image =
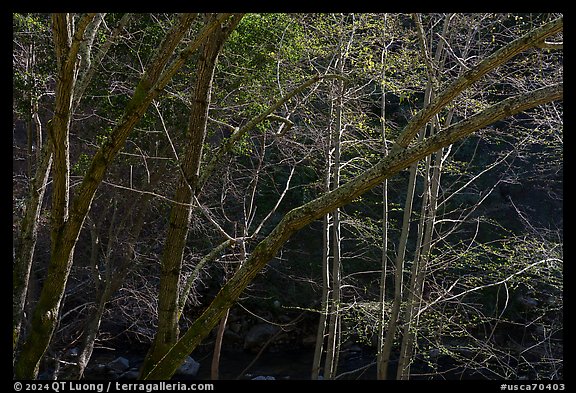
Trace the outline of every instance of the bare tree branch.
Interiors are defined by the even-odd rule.
[[[404,129],[393,147],[393,151],[407,147],[411,142],[419,130],[436,114],[458,95],[489,72],[506,62],[518,54],[536,45],[541,42],[546,38],[562,31],[563,23],[563,18],[559,18],[536,29],[517,39],[496,51],[478,64],[464,73],[444,89],[442,93],[437,95],[429,104],[413,117],[408,126]]]
[[[276,254],[284,244],[295,232],[331,211],[346,204],[417,161],[436,151],[457,141],[485,126],[499,120],[539,105],[562,98],[563,91],[562,84],[556,84],[504,100],[467,119],[462,121],[407,149],[391,153],[370,169],[341,186],[287,213],[271,233],[257,245],[248,259],[226,283],[203,314],[196,319],[189,329],[168,352],[147,374],[141,376],[145,379],[161,379],[171,377],[189,353],[193,351],[218,323],[224,314],[239,297],[246,287]]]

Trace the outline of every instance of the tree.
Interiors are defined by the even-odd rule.
[[[52,163],[52,152],[50,146],[44,146],[42,124],[39,112],[39,100],[46,94],[44,85],[46,78],[46,65],[38,62],[36,54],[39,45],[35,43],[36,39],[41,42],[40,38],[32,34],[33,39],[29,41],[25,39],[21,42],[17,40],[18,52],[23,52],[19,57],[25,59],[22,64],[15,63],[14,67],[17,71],[14,85],[26,93],[22,105],[16,98],[17,106],[24,106],[22,110],[26,119],[28,175],[31,180],[28,199],[25,204],[26,208],[18,229],[21,235],[19,239],[15,239],[13,277],[13,356],[15,356],[21,335],[23,314],[25,309],[28,291],[30,274],[33,264],[34,254],[39,228],[41,208]],[[48,28],[40,19],[31,15],[26,17],[16,17],[15,22],[30,26],[34,26],[41,32],[47,32]],[[42,51],[44,61],[49,61],[49,57]],[[21,110],[15,108],[16,113]]]
[[[413,70],[397,62],[413,42],[380,36],[381,17],[342,15],[344,35],[315,36],[302,26],[314,19],[319,31],[330,29],[330,16],[207,14],[201,18],[196,15],[53,14],[52,21],[57,70],[47,72],[57,84],[53,102],[34,91],[19,100],[28,123],[26,161],[31,193],[17,223],[14,272],[13,343],[14,376],[34,379],[51,343],[58,365],[66,349],[81,344],[72,376],[81,378],[102,326],[125,322],[105,318],[117,310],[136,325],[130,332],[152,341],[140,378],[167,379],[219,323],[212,368],[217,372],[219,350],[229,310],[259,274],[297,231],[329,214],[333,216],[333,312],[328,310],[328,287],[322,301],[330,335],[325,377],[336,377],[342,320],[359,291],[341,259],[360,258],[358,240],[372,222],[351,211],[377,206],[370,191],[408,167],[414,168],[411,184],[418,188],[422,173],[428,175],[421,204],[409,189],[404,223],[410,222],[413,202],[421,217],[417,234],[412,276],[406,271],[412,251],[406,224],[396,261],[396,310],[389,323],[404,327],[400,377],[406,377],[416,341],[428,328],[425,311],[485,291],[473,288],[475,281],[454,281],[464,292],[452,295],[451,288],[434,287],[445,295],[432,300],[423,295],[424,280],[436,280],[437,270],[423,274],[430,259],[443,252],[449,256],[453,252],[438,246],[473,214],[463,211],[461,223],[448,227],[449,220],[436,220],[437,207],[455,215],[450,203],[434,201],[440,190],[440,165],[446,157],[441,149],[463,140],[477,130],[510,117],[530,128],[522,119],[535,117],[535,107],[548,119],[561,105],[543,105],[562,98],[561,73],[543,73],[547,78],[519,78],[519,70],[532,71],[529,53],[542,53],[541,60],[558,59],[547,55],[550,38],[562,31],[562,19],[546,23],[546,18],[530,19],[530,23],[494,22],[511,37],[530,31],[487,56],[477,49],[466,52],[474,38],[440,33],[429,40],[450,65],[430,90],[424,105],[401,130],[375,120],[379,113],[384,120],[388,93],[416,89],[400,82],[403,71],[413,76],[437,71],[428,56],[412,58]],[[31,47],[18,35],[15,59],[23,83],[28,87],[39,73],[37,52],[47,40]],[[388,240],[383,237],[380,332],[385,326]],[[385,17],[385,26],[398,30],[398,38],[413,26],[407,17]],[[493,51],[489,35],[501,32],[479,25],[469,37],[482,33],[482,51]],[[218,288],[219,292],[201,314],[194,293],[199,290],[212,296]],[[44,276],[44,262],[47,269],[39,299],[34,295],[30,272]],[[49,197],[50,240],[42,224],[48,216],[42,205],[44,189]],[[317,195],[319,181],[332,169],[333,186]],[[459,191],[482,175],[472,174],[451,185]],[[19,26],[39,26],[33,16],[15,16]],[[383,96],[381,113],[373,104],[375,88]],[[441,27],[432,16],[426,28],[435,33]],[[322,152],[326,147],[329,166],[323,175]],[[390,357],[381,351],[379,376]],[[493,286],[506,286],[513,280],[501,276]],[[375,48],[384,58],[379,68],[373,60]],[[504,149],[491,167],[508,160]],[[324,325],[321,319],[318,342],[323,345]],[[216,285],[201,289],[201,280],[209,280]],[[34,155],[32,140],[36,139],[40,154]],[[541,261],[557,260],[553,254],[545,254]],[[25,317],[24,308],[33,308],[32,318]],[[41,127],[46,112],[53,120]],[[440,126],[439,117],[455,119]],[[315,374],[323,351],[319,345]],[[387,237],[388,219],[385,215],[383,231]],[[326,146],[328,128],[333,149]],[[327,74],[338,58],[335,74]],[[387,339],[390,345],[395,329],[391,329]],[[218,273],[209,279],[202,272]],[[337,79],[326,87],[320,82]],[[448,276],[458,269],[447,267]],[[409,307],[401,314],[402,301]],[[499,78],[484,78],[490,72]]]
[[[199,183],[200,165],[206,130],[214,70],[219,53],[225,40],[241,20],[242,14],[231,16],[228,24],[215,29],[200,48],[201,54],[197,66],[197,76],[187,133],[188,141],[186,146],[187,150],[181,164],[182,171],[175,199],[176,203],[172,209],[169,227],[161,263],[161,275],[159,295],[159,323],[156,337],[147,359],[142,368],[142,373],[146,374],[151,367],[163,357],[170,347],[174,345],[178,339],[179,333],[178,323],[180,310],[178,306],[180,290],[179,285],[182,266],[182,258],[188,230],[191,210],[189,206],[194,200],[194,195],[200,187]],[[212,24],[217,22],[217,15],[211,15],[206,23]]]
[[[430,155],[426,159],[424,177],[424,190],[419,223],[415,256],[411,271],[407,297],[401,348],[398,366],[397,379],[407,379],[413,350],[415,332],[417,323],[414,316],[421,297],[427,262],[430,253],[440,180],[441,167],[443,158],[443,148],[435,153],[433,167]],[[429,48],[423,29],[420,15],[414,16],[422,52],[427,68],[428,77],[427,88],[428,98],[433,94],[433,86],[438,84],[439,75],[443,70],[443,65],[440,61],[441,55],[444,48],[444,42],[440,41],[437,45],[435,55],[432,61],[428,58]],[[447,34],[452,15],[445,15],[442,33],[444,38]],[[430,126],[430,135],[434,135],[435,131],[440,128],[436,117]],[[447,116],[444,127],[449,126],[454,112],[452,109]]]
[[[78,22],[78,26],[75,31],[70,16],[64,15],[53,15],[53,28],[57,65],[58,77],[56,91],[55,115],[48,125],[48,133],[53,157],[53,183],[51,237],[53,246],[52,253],[56,254],[57,250],[56,245],[64,223],[68,219],[69,185],[69,146],[68,142],[73,92],[75,85],[78,65],[76,60],[82,38],[88,25],[96,14],[87,14]],[[23,375],[35,376],[37,372],[37,360],[45,350],[56,325],[57,319],[57,311],[63,291],[64,280],[56,280],[45,283],[43,292],[45,296],[40,300],[36,309],[46,309],[43,313],[35,318],[32,324],[32,331],[47,338],[43,342],[35,343],[33,351],[30,338],[22,348],[21,359],[29,358],[31,360],[19,361],[16,366],[17,372],[23,371]],[[52,274],[58,278],[62,275],[66,275],[71,258],[69,254],[65,259],[54,260]],[[32,366],[30,371],[24,371],[24,362],[28,367]]]
[[[343,185],[304,205],[289,212],[268,236],[258,244],[244,264],[222,288],[210,305],[166,355],[144,378],[149,379],[165,378],[172,375],[185,357],[190,353],[218,322],[244,289],[280,248],[296,231],[334,209],[347,203],[411,164],[495,121],[548,102],[562,98],[562,83],[537,89],[531,92],[508,98],[420,142],[410,145],[418,130],[456,96],[492,69],[508,61],[515,55],[560,32],[562,25],[562,17],[535,29],[518,39],[498,50],[450,84],[414,117],[403,130],[390,153],[375,166]]]
[[[59,309],[72,261],[72,257],[78,236],[95,193],[109,165],[122,147],[126,139],[153,99],[158,96],[186,59],[190,57],[219,22],[226,19],[229,15],[222,15],[213,23],[209,25],[181,52],[180,56],[164,69],[177,45],[194,18],[194,15],[182,15],[172,33],[167,35],[165,41],[159,46],[157,54],[136,88],[133,96],[113,131],[93,158],[83,181],[68,208],[69,192],[68,130],[77,71],[76,55],[79,50],[87,26],[96,14],[83,16],[75,30],[72,15],[53,15],[56,53],[59,67],[59,85],[55,112],[57,116],[48,126],[54,152],[54,188],[52,220],[52,250],[48,276],[35,309],[31,329],[19,355],[15,368],[15,374],[18,378],[31,379],[37,376],[40,361],[48,346],[58,320]]]

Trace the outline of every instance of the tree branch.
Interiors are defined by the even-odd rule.
[[[150,371],[147,375],[143,375],[143,379],[165,379],[171,377],[189,353],[193,351],[212,330],[249,284],[294,233],[329,212],[346,204],[407,167],[430,154],[457,141],[487,125],[520,112],[548,102],[562,99],[564,85],[560,83],[506,99],[467,119],[462,121],[407,149],[391,153],[370,169],[341,186],[287,213],[270,234],[257,245],[250,256],[223,287],[203,314],[196,319],[189,329],[169,351]]]
[[[209,177],[210,177],[218,163],[226,153],[230,152],[235,144],[239,140],[249,131],[267,118],[271,116],[274,111],[298,94],[300,93],[313,84],[325,79],[341,78],[340,76],[333,74],[328,74],[324,75],[317,75],[311,78],[283,97],[272,103],[264,112],[250,120],[247,124],[240,128],[235,129],[231,136],[223,142],[216,151],[208,163],[206,164],[200,177],[198,189],[201,189]]]
[[[563,260],[556,258],[549,258],[540,260],[529,265],[501,280],[487,284],[471,288],[457,294],[444,298],[443,295],[437,298],[433,301],[429,303],[424,307],[417,312],[416,317],[417,317],[427,309],[440,301],[444,302],[452,300],[461,297],[465,295],[476,291],[505,283],[510,280],[514,277],[521,274],[526,271],[533,267],[545,262],[547,263],[552,261],[560,263],[563,263]],[[448,289],[445,293],[448,294],[455,286],[458,282],[458,278]]]
[[[129,22],[133,15],[130,13],[126,13],[122,17],[117,26],[111,34],[107,41],[101,46],[95,56],[94,61],[88,61],[86,69],[79,79],[74,94],[74,100],[73,107],[76,108],[84,94],[86,89],[93,77],[97,69],[113,44],[116,44],[117,38],[119,36],[123,29]],[[90,52],[88,51],[87,55],[89,60]]]
[[[272,114],[271,114],[266,118],[279,121],[282,123],[279,128],[277,132],[273,136],[279,137],[284,135],[291,129],[294,124],[292,121],[287,118]]]
[[[559,18],[530,32],[499,49],[475,66],[467,71],[445,88],[443,92],[435,97],[430,103],[414,116],[410,122],[404,129],[398,138],[392,150],[395,151],[407,147],[421,128],[436,114],[458,95],[489,72],[506,62],[518,54],[536,45],[541,42],[546,38],[562,31],[563,23],[563,18]]]

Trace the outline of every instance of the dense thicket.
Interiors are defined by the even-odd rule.
[[[247,351],[257,356],[270,349],[297,349],[310,355],[312,377],[418,378],[563,379],[562,314],[563,196],[562,16],[549,14],[32,14],[13,14],[13,361],[15,378],[87,378],[97,355],[113,348],[121,353],[131,348],[141,359],[140,378],[171,378],[187,356],[213,356],[211,377],[218,378],[220,351]],[[250,330],[261,324],[269,325],[264,342],[247,345]],[[364,362],[352,373],[351,348],[363,348]]]

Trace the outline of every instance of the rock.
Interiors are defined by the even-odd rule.
[[[530,296],[525,295],[523,296],[519,296],[518,299],[519,304],[526,309],[529,310],[535,309],[538,305],[538,301]]]
[[[119,378],[121,380],[137,380],[139,376],[139,371],[134,369],[130,369],[132,370],[129,370],[120,375]]]
[[[252,380],[276,380],[276,378],[272,376],[258,376],[251,379]]]
[[[193,357],[188,356],[185,361],[179,368],[177,371],[177,374],[183,375],[191,377],[195,377],[196,376],[198,372],[200,367],[200,363],[199,363],[192,358]]]
[[[111,371],[115,373],[121,373],[129,369],[130,367],[129,360],[123,357],[119,357],[107,364],[106,367],[109,371]]]
[[[244,339],[244,350],[257,350],[263,346],[268,340],[272,336],[278,332],[278,327],[273,325],[265,324],[256,324],[249,330]]]

